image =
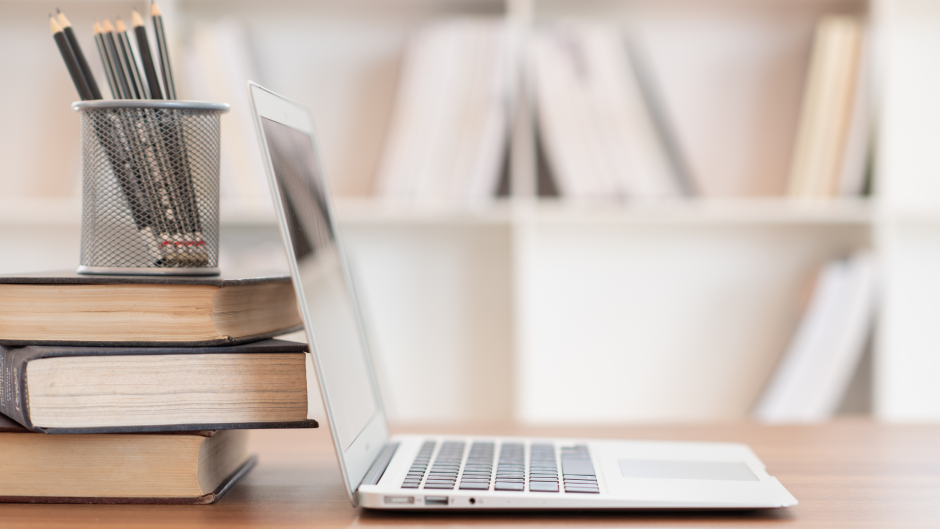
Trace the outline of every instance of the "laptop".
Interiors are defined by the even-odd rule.
[[[469,509],[755,509],[788,507],[798,501],[770,474],[757,456],[744,444],[720,443],[434,435],[390,435],[357,302],[315,142],[312,116],[306,108],[254,83],[248,83],[252,110],[296,294],[309,342],[308,371],[315,370],[343,479],[352,504],[372,509]]]

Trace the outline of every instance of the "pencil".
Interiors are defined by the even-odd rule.
[[[104,38],[109,57],[113,66],[117,83],[120,89],[122,99],[134,99],[134,95],[128,83],[126,75],[114,36],[114,27],[108,19],[105,19],[102,24]]]
[[[127,28],[123,20],[118,17],[116,20],[115,25],[119,49],[125,62],[125,66],[128,72],[128,79],[138,99],[149,99],[146,88],[143,82],[129,39],[127,32]]]
[[[93,99],[92,95],[87,83],[84,78],[74,54],[66,39],[61,27],[56,21],[54,17],[50,13],[50,25],[54,39],[57,45],[81,100],[88,100]]]
[[[94,36],[108,84],[113,99],[120,99],[120,95],[116,86],[116,78],[107,52],[101,25],[95,20],[93,27]]]
[[[151,16],[154,24],[154,28],[165,91],[166,93],[166,99],[173,100],[177,99],[174,81],[168,53],[168,49],[162,16],[162,14],[156,3],[151,3]]]
[[[68,43],[77,61],[79,68],[82,73],[90,92],[92,99],[98,100],[103,99],[93,74],[88,64],[69,21],[61,11],[57,8],[57,20],[62,29]]]
[[[148,41],[146,31],[142,17],[136,10],[132,10],[132,22],[137,42],[139,54],[142,61],[151,99],[159,100],[163,98]]]

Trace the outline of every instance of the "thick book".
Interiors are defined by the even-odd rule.
[[[160,434],[74,435],[50,436],[36,434],[0,414],[0,451],[3,455],[3,477],[0,481],[0,502],[33,503],[174,504],[207,504],[215,502],[255,465],[256,459],[247,451],[247,431],[202,431]]]
[[[253,342],[299,330],[302,326],[290,275],[261,275],[249,273],[226,273],[217,277],[81,275],[71,271],[0,276],[0,345],[168,345],[203,346]]]
[[[119,433],[273,428],[313,428],[319,425],[308,417],[310,393],[307,384],[311,363],[307,361],[306,344],[277,340],[266,340],[246,345],[196,348],[158,348],[31,346],[15,348],[0,346],[0,412],[33,431],[54,434],[93,433]]]

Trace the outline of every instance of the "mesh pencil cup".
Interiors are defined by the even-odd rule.
[[[183,101],[99,100],[73,103],[72,108],[80,113],[82,122],[83,200],[82,235],[79,274],[215,275],[219,273],[219,205],[220,117],[230,109],[228,104]]]

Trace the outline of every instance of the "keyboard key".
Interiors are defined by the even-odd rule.
[[[489,490],[489,483],[466,483],[462,482],[459,488],[463,490]]]
[[[531,482],[529,485],[529,490],[533,492],[559,492],[558,483],[535,482]]]
[[[596,475],[593,466],[590,460],[580,459],[576,459],[572,460],[564,458],[562,460],[562,467],[564,475]]]
[[[501,491],[524,491],[524,483],[520,482],[514,483],[496,482],[494,486],[494,490]]]

